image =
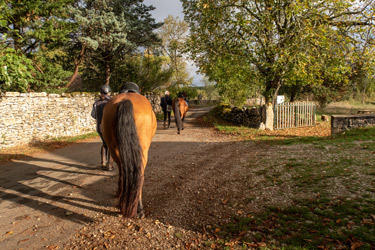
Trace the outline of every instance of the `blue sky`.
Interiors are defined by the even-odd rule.
[[[151,13],[156,20],[156,21],[161,22],[169,15],[176,16],[174,17],[179,17],[180,20],[183,20],[184,15],[183,14],[182,9],[183,11],[182,4],[179,0],[144,0],[144,4],[149,5],[153,5],[156,9],[151,12]],[[191,76],[194,77],[193,84],[199,86],[203,85],[202,84],[201,82],[202,76],[197,74],[196,72],[197,68],[191,63],[189,66],[189,71]]]

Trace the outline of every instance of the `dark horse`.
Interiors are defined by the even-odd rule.
[[[105,105],[102,123],[103,132],[103,136],[108,146],[111,155],[119,168],[119,176],[117,197],[119,198],[118,205],[123,216],[131,218],[143,218],[144,214],[142,200],[142,189],[144,181],[144,172],[148,158],[148,151],[153,137],[156,131],[157,125],[156,117],[150,103],[147,98],[137,93],[123,93],[114,97]]]
[[[184,98],[179,97],[175,99],[174,99],[172,103],[172,106],[176,124],[177,128],[177,133],[180,134],[180,130],[183,130],[184,128],[183,122],[185,117],[188,110],[188,105]]]

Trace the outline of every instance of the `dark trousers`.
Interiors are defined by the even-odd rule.
[[[170,126],[171,118],[171,111],[169,111],[163,110],[164,117],[164,121],[165,123],[168,116],[168,128]]]
[[[105,141],[102,134],[100,126],[97,126],[97,131],[102,141],[103,145],[103,146],[105,149],[105,153],[107,156],[107,151],[108,151],[106,142]]]

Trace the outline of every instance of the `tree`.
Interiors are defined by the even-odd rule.
[[[71,32],[72,24],[68,19],[67,7],[74,1],[72,0],[58,0],[51,2],[52,1],[34,0],[25,0],[21,1],[15,0],[5,0],[6,8],[6,12],[8,16],[8,24],[0,29],[2,34],[6,34],[7,39],[3,41],[8,46],[20,51],[26,55],[28,55],[39,49],[43,46],[48,47],[54,47],[58,46],[67,39],[67,34]]]
[[[164,22],[163,26],[159,29],[158,33],[162,41],[161,43],[162,53],[166,56],[170,58],[170,60],[168,64],[169,68],[173,70],[173,76],[169,85],[175,85],[178,87],[191,84],[192,80],[187,69],[187,60],[184,55],[185,45],[186,40],[188,35],[189,28],[187,23],[183,21],[180,21],[178,17],[173,17],[172,15],[168,15]]]
[[[224,102],[237,106],[241,106],[245,104],[246,99],[252,96],[257,96],[261,91],[262,85],[260,84],[256,75],[257,72],[246,64],[246,62],[241,62],[237,59],[241,59],[233,56],[229,54],[224,57],[218,59],[215,64],[207,65],[206,69],[206,73],[209,77],[209,79],[216,82],[216,87],[221,97]]]
[[[254,72],[263,86],[267,103],[273,103],[281,86],[290,84],[307,85],[328,82],[332,85],[347,82],[351,70],[350,63],[358,55],[350,52],[354,45],[362,43],[361,34],[372,33],[374,5],[372,0],[357,2],[345,0],[330,0],[324,1],[312,0],[258,1],[196,0],[192,1],[182,0],[185,16],[185,20],[189,23],[191,31],[189,46],[193,59],[204,73],[208,73],[209,77],[215,76],[215,65],[224,59],[230,57],[233,63],[233,68],[243,71],[243,67],[238,67],[236,63],[240,63],[250,72]],[[223,82],[219,84],[230,86],[230,82]],[[249,85],[255,84],[250,80]]]
[[[34,69],[32,61],[22,54],[23,53],[18,52],[12,48],[7,48],[3,46],[5,45],[0,45],[0,91],[15,91],[26,92],[31,84],[35,81],[35,79],[30,72]]]
[[[210,81],[207,77],[204,77],[203,80],[204,87],[203,88],[204,93],[206,98],[210,101],[218,98],[219,96],[219,94],[215,86],[215,83]]]
[[[128,57],[124,62],[120,62],[115,68],[114,74],[115,76],[112,82],[112,84],[115,88],[119,90],[124,82],[129,81],[137,83],[140,88],[142,92],[151,92],[157,89],[169,81],[172,76],[173,71],[170,69],[164,67],[165,62],[168,60],[166,57],[154,55],[147,50],[146,50],[144,54],[139,54]]]
[[[130,54],[141,46],[148,46],[157,41],[157,36],[152,32],[162,24],[156,23],[149,12],[155,7],[143,5],[141,0],[81,0],[72,9],[73,19],[77,21],[79,28],[77,32],[71,35],[74,38],[72,46],[76,49],[76,55],[74,61],[75,73],[68,84],[68,87],[73,81],[78,72],[79,67],[86,57],[86,64],[91,65],[85,70],[91,70],[91,74],[101,76],[104,69],[105,75],[105,84],[110,84],[111,70],[118,60],[122,60],[125,56]],[[95,67],[97,71],[93,70]]]
[[[24,92],[27,90],[29,82],[33,81],[33,77],[30,72],[33,68],[32,65],[32,61],[25,57],[26,56],[12,48],[8,47],[3,42],[0,46],[0,91],[15,90]],[[4,31],[8,31],[9,14],[9,10],[6,5],[2,0],[0,3],[0,29]],[[2,40],[7,40],[6,35],[2,35]]]
[[[373,79],[374,72],[375,66],[375,60],[374,56],[373,49],[374,34],[370,33],[364,33],[361,37],[362,43],[353,45],[351,52],[357,55],[351,63],[351,67],[352,71],[349,78],[354,97],[361,100],[363,104],[366,100],[366,96],[371,96],[375,88],[375,83]]]
[[[130,28],[126,21],[123,13],[116,15],[112,7],[109,7],[106,1],[100,0],[96,1],[89,1],[85,8],[75,9],[74,18],[79,22],[83,36],[78,37],[78,39],[81,43],[82,51],[79,56],[81,59],[85,49],[90,49],[91,55],[90,53],[91,58],[96,60],[104,65],[106,76],[105,84],[109,85],[110,75],[111,74],[110,65],[116,56],[117,50],[120,47],[127,46],[134,50],[134,46],[127,38]]]
[[[0,31],[2,35],[2,43],[0,47],[0,51],[2,56],[2,65],[7,67],[2,69],[3,76],[7,90],[28,91],[39,91],[48,89],[51,84],[55,87],[61,84],[67,73],[61,66],[60,58],[64,53],[60,49],[62,45],[67,39],[67,35],[73,27],[72,23],[68,19],[67,7],[73,0],[57,0],[52,2],[39,0],[27,0],[23,1],[11,0],[5,0],[0,3],[2,13],[1,20]],[[50,67],[49,59],[53,60],[54,67]],[[42,79],[49,79],[47,82]]]

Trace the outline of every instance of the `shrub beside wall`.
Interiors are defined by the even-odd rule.
[[[90,115],[93,103],[95,99],[96,95],[92,93],[75,93],[58,95],[56,94],[7,92],[5,93],[0,93],[0,148],[9,147],[32,142],[44,140],[48,138],[67,136],[74,136],[94,132],[96,125],[95,121]],[[155,105],[154,109],[157,113],[160,108],[160,97],[149,94],[145,96],[151,100],[150,102]]]

